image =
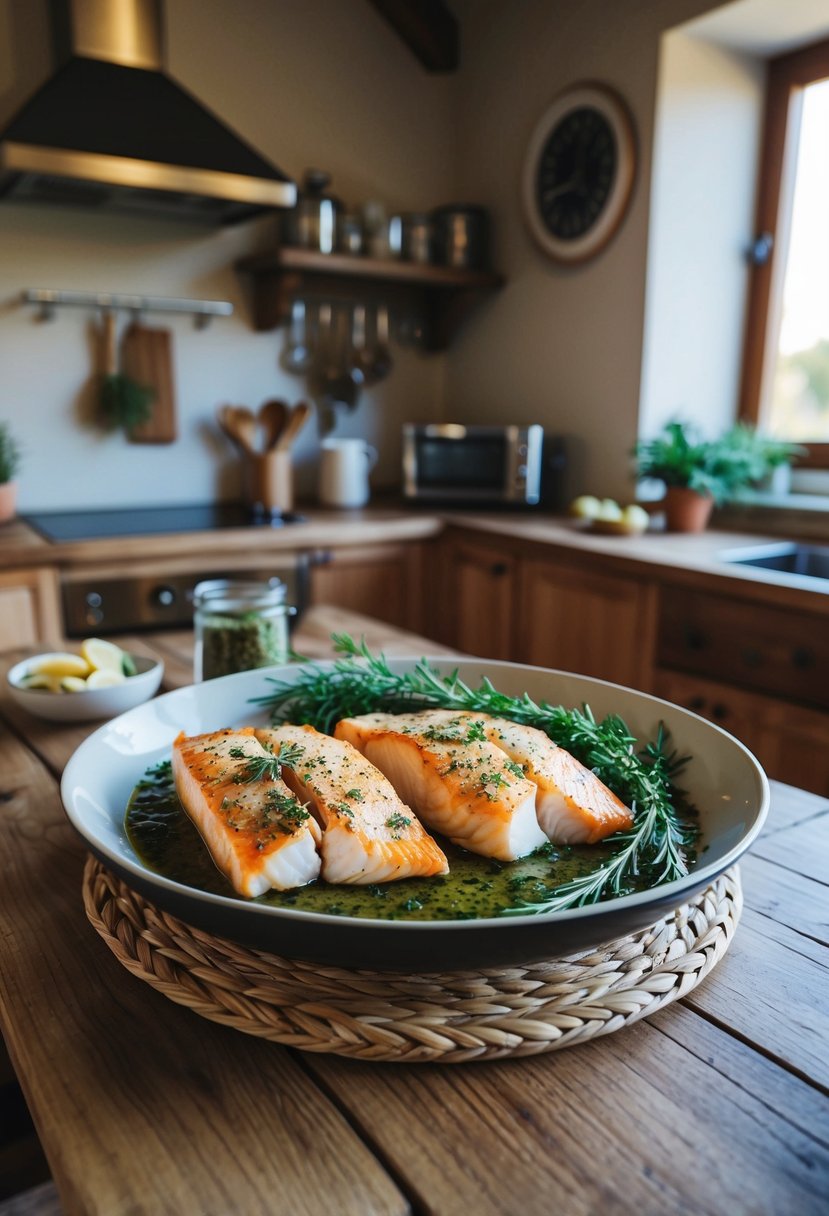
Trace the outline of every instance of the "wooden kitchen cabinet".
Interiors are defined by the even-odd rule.
[[[517,619],[517,658],[522,662],[571,671],[645,690],[652,686],[657,594],[655,586],[645,581],[599,572],[584,565],[538,559],[522,561],[519,573]]]
[[[514,552],[508,544],[454,537],[441,544],[442,612],[431,624],[440,640],[469,654],[564,669],[640,688],[651,687],[657,589],[650,583],[595,571],[585,564],[572,564],[543,556],[523,556]]]
[[[61,636],[61,614],[56,571],[46,567],[0,571],[0,650],[56,642]]]
[[[484,542],[450,539],[438,546],[439,584],[428,605],[427,626],[438,640],[467,654],[496,659],[515,660],[514,625],[514,602],[519,561],[504,548]]]
[[[786,782],[829,797],[829,714],[711,680],[667,669],[657,669],[653,688],[657,695],[691,710],[716,723],[743,742],[757,757],[769,777]]]
[[[348,609],[417,632],[422,630],[423,553],[420,544],[397,544],[360,546],[317,552],[311,555],[310,582],[310,601],[312,605],[325,604]]]

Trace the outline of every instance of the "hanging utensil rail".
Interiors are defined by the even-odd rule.
[[[41,289],[29,289],[23,292],[23,303],[40,306],[43,319],[51,319],[57,307],[76,306],[114,311],[127,311],[137,313],[160,312],[190,314],[199,328],[206,326],[216,316],[230,316],[233,312],[233,304],[226,301],[199,300],[123,294]]]

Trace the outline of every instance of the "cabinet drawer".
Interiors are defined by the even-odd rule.
[[[823,708],[829,707],[829,628],[824,617],[719,596],[667,588],[662,592],[657,648],[659,665],[766,693],[781,695],[793,701]]]

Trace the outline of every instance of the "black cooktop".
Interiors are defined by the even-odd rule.
[[[304,517],[295,513],[265,514],[240,503],[210,503],[204,504],[58,512],[36,512],[22,516],[23,520],[51,541],[73,541],[121,536],[206,531],[230,528],[251,527],[281,527],[301,521]]]

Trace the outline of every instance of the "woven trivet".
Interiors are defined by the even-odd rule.
[[[731,942],[742,908],[739,868],[728,870],[699,895],[646,930],[594,950],[534,964],[484,970],[413,975],[346,969],[293,960],[234,944],[187,925],[150,904],[90,856],[84,872],[84,903],[91,923],[124,967],[172,1000],[211,1020],[293,1048],[374,1061],[419,1062],[460,1062],[532,1055],[563,1048],[614,1032],[686,995],[716,966]]]

